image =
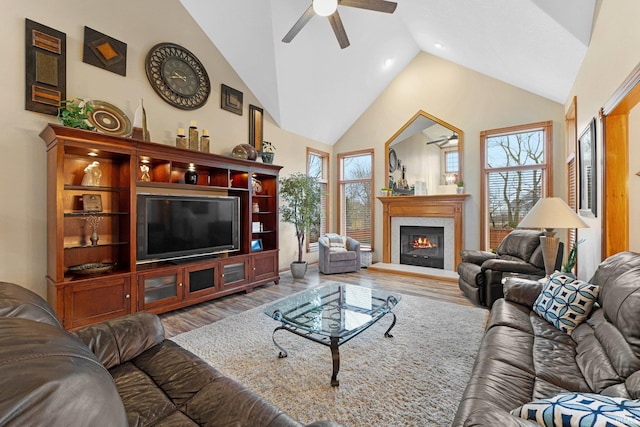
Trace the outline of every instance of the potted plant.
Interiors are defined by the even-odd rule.
[[[94,112],[93,106],[88,102],[82,99],[75,99],[71,100],[65,100],[61,101],[61,105],[58,110],[58,119],[62,125],[69,127],[78,128],[86,130],[94,130],[94,127],[88,121],[88,113]]]
[[[459,194],[463,194],[464,192],[464,182],[461,180],[456,181],[456,183],[457,188],[456,191]]]
[[[273,163],[276,148],[275,147],[271,142],[267,141],[263,141],[262,143],[261,156],[263,163],[267,163],[269,164]]]
[[[317,178],[299,172],[280,179],[280,194],[284,203],[280,208],[281,216],[283,221],[294,225],[298,244],[298,260],[291,263],[291,271],[294,278],[303,278],[306,272],[307,264],[303,259],[303,246],[306,232],[312,224],[318,224],[320,220],[320,188],[318,184]]]
[[[582,240],[575,241],[572,246],[568,255],[567,261],[562,266],[562,272],[568,273],[572,273],[577,261],[577,257],[578,245],[584,241],[584,239],[580,239]]]

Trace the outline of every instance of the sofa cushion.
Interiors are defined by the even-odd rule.
[[[544,286],[533,307],[536,313],[559,329],[569,334],[589,315],[598,295],[598,286],[575,279],[571,276],[563,273],[557,272],[551,275],[549,280]]]
[[[28,319],[14,318],[0,318],[0,413],[0,426],[122,426],[127,424],[125,410],[112,378],[88,348],[72,335],[55,326]]]
[[[511,411],[512,414],[521,418],[533,421],[542,426],[554,427],[569,426],[583,426],[587,427],[604,426],[616,427],[621,426],[638,426],[640,422],[640,401],[613,397],[609,397],[596,394],[562,393],[552,397],[533,401]]]

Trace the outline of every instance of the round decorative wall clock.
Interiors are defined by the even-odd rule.
[[[211,91],[211,84],[207,73],[203,65],[193,53],[181,46],[171,43],[160,43],[151,48],[146,57],[145,66],[147,77],[152,87],[159,96],[168,103],[178,108],[186,110],[198,109],[206,103]]]

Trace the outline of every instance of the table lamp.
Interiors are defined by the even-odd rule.
[[[540,240],[542,247],[546,278],[549,278],[554,271],[559,244],[559,238],[555,237],[555,233],[554,229],[588,228],[588,226],[561,198],[555,197],[550,197],[546,198],[540,198],[519,224],[517,228],[544,228],[545,232],[544,236],[540,236]]]

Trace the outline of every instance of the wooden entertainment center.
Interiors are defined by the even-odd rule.
[[[137,311],[165,312],[242,291],[247,291],[269,282],[279,283],[278,263],[278,176],[281,166],[273,165],[82,130],[50,124],[40,134],[47,146],[47,252],[48,299],[66,329],[70,330]],[[186,195],[237,196],[240,201],[240,251],[177,262],[161,261],[144,264],[138,262],[136,255],[136,196],[143,193]],[[85,167],[98,160],[101,174],[99,185],[82,185]],[[86,212],[82,196],[100,199],[102,205],[100,211]],[[185,184],[184,176],[190,167],[197,172],[197,184]],[[90,220],[97,223],[98,242],[91,242]],[[105,266],[111,270],[101,273],[98,268],[84,271],[76,266]],[[150,181],[142,180],[143,169],[149,168]],[[252,250],[252,242],[262,242],[260,250]],[[252,183],[257,179],[262,186],[255,192]],[[253,222],[262,224],[259,230],[252,228]]]

